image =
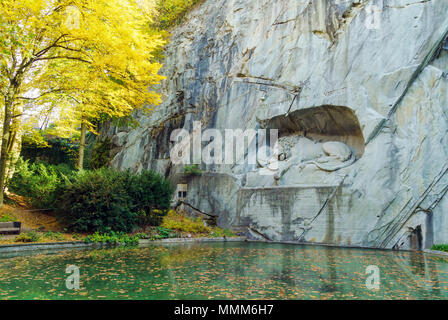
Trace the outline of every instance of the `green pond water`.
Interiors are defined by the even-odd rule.
[[[205,244],[181,244],[157,245],[140,248],[120,248],[100,250],[76,250],[51,252],[29,255],[0,255],[0,299],[448,299],[448,259],[420,253],[351,249],[256,243],[209,243]],[[371,265],[379,266],[380,274],[380,289],[370,291],[366,285],[366,268]],[[66,268],[71,265],[78,266],[80,273],[80,290],[69,290],[66,286]]]

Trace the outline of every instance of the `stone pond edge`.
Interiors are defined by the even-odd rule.
[[[235,237],[229,238],[225,237],[213,238],[178,238],[155,240],[140,240],[139,245],[141,246],[160,243],[194,243],[217,242],[243,242],[266,243],[279,244],[302,245],[307,245],[342,248],[353,249],[364,249],[377,250],[394,251],[390,249],[357,246],[345,246],[329,244],[324,244],[304,243],[289,241],[276,241],[254,240],[250,240],[245,237]],[[36,243],[0,245],[0,253],[20,252],[25,251],[36,251],[54,249],[90,248],[98,248],[110,246],[111,245],[96,243],[87,243],[80,241],[72,241],[70,242]],[[425,249],[420,252],[433,255],[442,256],[448,259],[448,252]],[[403,252],[408,250],[399,250]]]
[[[53,249],[87,248],[91,247],[96,248],[106,247],[110,245],[98,243],[87,243],[80,241],[72,241],[70,242],[63,242],[41,243],[13,244],[4,245],[0,245],[0,253],[16,252],[27,251],[33,251]],[[231,238],[222,237],[218,238],[178,238],[158,240],[140,240],[138,245],[146,245],[156,243],[187,243],[210,242],[243,242],[247,240],[245,237],[239,237]]]

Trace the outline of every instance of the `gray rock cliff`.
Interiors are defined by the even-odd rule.
[[[312,0],[207,0],[189,14],[185,22],[174,30],[163,71],[167,79],[161,87],[166,101],[149,116],[138,115],[139,128],[105,128],[104,132],[113,138],[115,149],[112,165],[119,169],[154,169],[170,177],[174,183],[188,183],[187,204],[201,212],[216,216],[219,226],[231,228],[255,238],[401,249],[419,249],[448,241],[448,0]],[[269,158],[255,165],[202,165],[203,174],[196,177],[184,176],[183,165],[174,165],[170,158],[170,135],[173,130],[183,128],[191,132],[195,121],[201,121],[203,129],[279,129],[280,171],[266,176],[263,170],[269,170]]]

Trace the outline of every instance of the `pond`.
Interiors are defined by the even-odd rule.
[[[346,249],[342,248],[240,242],[242,243],[216,243],[153,245],[141,248],[119,248],[99,250],[75,250],[15,256],[0,255],[0,299],[244,299],[448,299],[448,259],[416,252],[399,252],[376,250]],[[78,267],[80,274],[80,290],[68,290],[66,284],[66,268],[71,265]],[[366,271],[367,266],[377,266],[379,271],[379,289],[368,288],[365,283],[369,275]]]

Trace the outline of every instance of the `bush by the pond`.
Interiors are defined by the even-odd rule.
[[[162,222],[170,207],[172,197],[174,193],[174,189],[171,183],[160,175],[155,173],[152,171],[143,171],[137,175],[129,172],[123,174],[127,177],[129,174],[128,183],[126,186],[128,194],[132,197],[131,206],[132,210],[139,213],[139,225],[146,225],[159,226]]]
[[[40,209],[45,209],[54,208],[55,204],[55,193],[58,187],[65,183],[67,179],[68,179],[74,175],[74,171],[67,164],[51,165],[43,163],[35,163],[31,164],[27,161],[20,158],[17,163],[14,175],[8,183],[9,190],[15,193],[23,196],[29,198],[33,207]]]
[[[234,237],[236,236],[235,233],[230,230],[226,229],[218,228],[214,228],[211,234],[212,237]]]
[[[65,239],[61,232],[56,232],[48,231],[42,236],[46,239],[56,241],[64,241]]]
[[[65,238],[62,233],[49,231],[44,233],[40,233],[35,231],[30,231],[21,234],[15,237],[15,242],[31,243],[34,242],[46,242],[59,241],[63,241],[66,239]]]
[[[155,229],[155,234],[154,234],[149,238],[152,240],[156,240],[172,238],[178,237],[178,233],[173,230],[160,226],[156,228]]]
[[[204,224],[204,222],[200,218],[192,219],[183,214],[177,212],[171,209],[166,217],[165,217],[161,226],[168,229],[176,230],[189,233],[197,233],[208,234],[212,232],[212,229]]]
[[[125,233],[120,232],[116,232],[102,233],[97,232],[92,235],[87,236],[84,240],[84,242],[89,243],[93,243],[116,244],[122,244],[130,246],[134,245],[138,245],[139,241],[142,237],[139,235],[129,235]]]
[[[204,221],[200,218],[193,219],[182,213],[172,210],[164,217],[161,227],[165,230],[176,231],[192,234],[197,234],[204,235],[210,237],[234,237],[235,235],[232,231],[216,227],[211,227],[206,225]],[[172,237],[171,235],[167,237]]]
[[[23,233],[15,237],[15,242],[21,242],[25,243],[38,242],[41,238],[40,234],[34,231],[30,231],[30,232]]]
[[[161,176],[151,171],[144,171],[139,174],[135,174],[130,171],[121,172],[105,168],[93,171],[75,171],[66,165],[50,165],[43,163],[31,164],[27,161],[19,160],[15,173],[8,185],[10,191],[29,198],[34,208],[45,209],[55,209],[60,217],[66,222],[69,229],[78,232],[99,232],[117,231],[130,232],[139,225],[148,225],[157,226],[162,223],[163,216],[167,213],[174,190],[171,184]]]
[[[448,244],[436,244],[431,247],[431,250],[441,251],[448,252]]]
[[[160,225],[163,215],[167,212],[174,189],[171,184],[159,175],[149,171],[145,171],[139,174],[135,174],[129,171],[120,172],[110,169],[101,169],[94,171],[87,171],[81,172],[62,186],[58,192],[58,211],[66,222],[69,229],[78,232],[98,231],[103,233],[112,231],[131,232],[139,225]]]

